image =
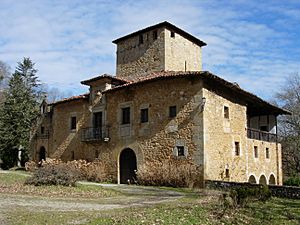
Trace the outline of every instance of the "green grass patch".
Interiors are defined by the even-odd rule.
[[[0,177],[1,185],[7,185],[22,184],[24,183],[27,177],[28,176],[23,176],[25,175],[19,172],[10,172],[8,173],[0,173]]]

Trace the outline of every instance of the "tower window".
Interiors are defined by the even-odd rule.
[[[224,107],[224,118],[229,119],[229,107],[225,106]]]
[[[177,106],[170,106],[169,109],[169,117],[171,118],[176,117],[177,112],[176,107]]]
[[[239,142],[235,142],[235,155],[238,156],[240,155],[240,143]]]
[[[139,44],[143,44],[144,42],[142,33],[140,36],[139,34]]]
[[[226,169],[225,172],[225,178],[229,178],[230,174],[229,173],[229,169]]]
[[[157,30],[154,30],[153,33],[153,40],[156,40],[158,38],[158,34]]]
[[[254,146],[254,157],[257,158],[258,158],[258,147],[256,146]]]
[[[41,134],[44,134],[45,133],[45,129],[42,125],[41,130]]]
[[[170,37],[175,38],[175,33],[176,32],[172,31],[171,30]]]

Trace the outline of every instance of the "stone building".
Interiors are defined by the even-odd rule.
[[[108,166],[107,176],[111,176],[116,182],[123,183],[135,176],[134,171],[147,162],[153,162],[169,160],[179,160],[183,164],[193,163],[199,166],[203,180],[216,180],[276,184],[282,184],[281,146],[277,141],[277,116],[281,114],[289,114],[289,112],[279,108],[240,88],[237,84],[229,82],[207,71],[202,71],[202,49],[206,44],[194,36],[167,22],[163,22],[130,34],[113,41],[117,46],[116,77],[106,74],[82,81],[83,85],[89,86],[89,93],[48,104],[44,101],[41,107],[41,115],[32,144],[32,158],[37,161],[50,157],[64,160],[85,159],[89,161],[96,159],[103,161]]]

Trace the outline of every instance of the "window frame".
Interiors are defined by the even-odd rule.
[[[224,106],[223,109],[223,116],[225,119],[229,119],[230,114],[229,111],[229,107],[228,106]]]
[[[181,145],[177,145],[176,148],[178,158],[179,157],[184,157],[185,155],[185,146]]]
[[[141,109],[140,110],[140,123],[145,123],[149,122],[149,109],[147,108],[143,108]]]
[[[174,31],[170,31],[170,36],[171,38],[175,38],[175,32]]]
[[[144,39],[143,34],[140,34],[139,37],[139,45],[140,45],[144,43]]]
[[[267,146],[266,148],[266,156],[265,154],[266,158],[266,159],[270,159],[270,150]]]
[[[236,141],[234,143],[234,152],[235,156],[240,156],[241,154],[240,142]]]
[[[71,131],[75,131],[77,128],[77,117],[75,116],[71,116],[70,119],[70,129]]]
[[[121,123],[122,125],[126,125],[131,124],[131,107],[127,106],[129,107],[125,107],[121,108]],[[126,113],[127,110],[127,115]]]
[[[254,146],[253,151],[254,149],[254,158],[257,159],[258,159],[258,146]]]
[[[169,118],[175,118],[177,115],[177,106],[175,105],[171,106],[169,106]]]

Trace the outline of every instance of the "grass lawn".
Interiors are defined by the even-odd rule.
[[[119,193],[115,191],[101,188],[103,187],[91,185],[85,185],[77,184],[76,187],[58,186],[43,186],[23,185],[28,176],[25,172],[16,172],[14,173],[0,173],[0,193],[18,194],[27,195],[49,197],[63,197],[90,198],[94,198],[111,197],[119,195]]]
[[[292,225],[300,225],[300,200],[296,200],[279,198],[273,198],[265,203],[257,202],[250,203],[244,208],[231,209],[224,211],[219,199],[219,192],[208,190],[188,191],[180,189],[178,191],[185,193],[185,196],[173,201],[156,204],[141,204],[140,199],[144,200],[152,197],[140,195],[137,197],[133,194],[122,195],[116,191],[96,186],[84,185],[79,185],[75,187],[47,186],[39,187],[22,185],[26,178],[24,175],[16,173],[12,174],[0,174],[0,201],[6,203],[10,200],[20,199],[20,203],[29,202],[33,199],[33,204],[45,201],[45,207],[42,206],[24,207],[25,206],[6,208],[10,206],[3,207],[1,212],[1,203],[0,206],[0,225],[2,220],[3,224],[41,225],[44,224],[88,224],[92,225],[101,224],[107,225],[112,224],[185,224],[230,224],[279,225],[283,224]],[[74,208],[70,209],[66,208],[47,208],[47,204],[74,204],[91,204],[90,209]],[[95,204],[102,205],[116,204],[125,208],[120,208],[97,210],[93,208]],[[94,199],[106,199],[106,200],[95,202]],[[163,188],[163,189],[176,191],[177,189]],[[1,213],[5,216],[1,219]],[[59,201],[54,200],[59,197]]]

